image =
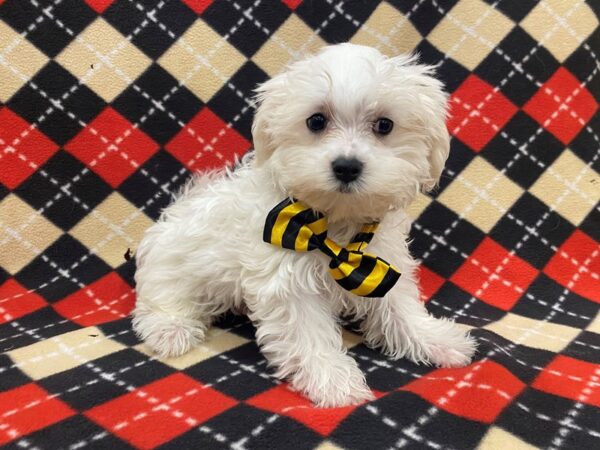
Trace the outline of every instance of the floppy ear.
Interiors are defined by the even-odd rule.
[[[433,67],[429,66],[418,66],[422,71],[422,80],[419,84],[419,95],[424,114],[424,124],[428,132],[427,142],[429,152],[428,156],[429,168],[429,172],[428,177],[422,182],[422,190],[427,193],[438,185],[447,159],[449,155],[450,145],[450,136],[446,124],[448,113],[448,94],[445,92],[443,83],[435,77],[435,72]]]
[[[255,113],[251,130],[255,152],[255,160],[257,165],[263,164],[272,154],[275,150],[275,146],[273,142],[273,137],[269,125],[276,106],[277,98],[281,96],[280,91],[284,83],[284,75],[280,74],[258,86],[255,91],[256,94],[255,99],[257,106]]]
[[[429,153],[428,157],[429,165],[429,177],[422,185],[422,191],[428,192],[434,189],[438,184],[440,179],[447,159],[449,155],[450,145],[450,137],[446,125],[446,105],[444,104],[429,125],[430,125]]]

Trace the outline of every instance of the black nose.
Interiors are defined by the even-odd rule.
[[[364,164],[355,158],[348,158],[340,157],[332,162],[332,169],[337,179],[345,183],[349,183],[357,179],[360,175]]]

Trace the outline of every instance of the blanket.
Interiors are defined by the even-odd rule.
[[[181,0],[0,0],[0,446],[23,449],[135,448],[332,449],[424,448],[431,449],[591,449],[600,447],[600,86],[600,2],[593,0]],[[253,89],[292,61],[329,43],[348,41],[373,46],[388,55],[418,51],[423,62],[435,65],[450,94],[452,151],[438,191],[420,195],[412,206],[412,251],[419,260],[422,298],[433,315],[454,318],[474,336],[480,345],[472,364],[460,369],[441,369],[392,360],[364,345],[352,322],[344,327],[345,344],[364,372],[377,400],[354,407],[319,409],[273,376],[256,344],[253,325],[244,315],[226,315],[212,328],[205,343],[180,358],[158,359],[133,334],[129,314],[135,302],[135,250],[143,234],[192,172],[228,166],[251,148]]]

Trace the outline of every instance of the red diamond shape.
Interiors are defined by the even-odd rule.
[[[470,75],[451,96],[450,106],[451,110],[448,128],[452,135],[457,137],[475,151],[479,152],[501,129],[517,111],[517,107],[512,103],[499,91],[495,92],[493,87],[474,75]],[[482,107],[478,109],[479,103],[483,103]]]
[[[34,292],[30,292],[15,280],[11,278],[0,286],[0,319],[0,323],[4,323],[23,316],[46,306],[47,302],[41,297]]]
[[[54,309],[62,316],[80,325],[85,326],[95,325],[126,317],[132,310],[135,302],[134,295],[130,286],[115,272],[111,273],[54,304]]]
[[[558,355],[552,362],[542,370],[532,384],[533,388],[552,394],[600,407],[600,390],[594,387],[589,387],[588,382],[593,381],[592,376],[599,376],[598,372],[600,367],[596,364],[586,362],[562,355]]]
[[[85,415],[110,431],[138,448],[146,449],[153,448],[197,426],[237,404],[235,400],[199,383],[182,373],[175,373],[87,411]]]
[[[0,393],[0,416],[2,420],[0,427],[0,446],[14,439],[41,429],[73,415],[75,412],[65,404],[56,398],[47,398],[51,395],[35,383],[31,383]]]
[[[439,289],[444,283],[445,279],[428,269],[422,265],[420,265],[418,271],[418,276],[419,282],[421,289],[421,299],[425,301],[425,302],[429,301],[432,297]]]
[[[350,414],[358,407],[358,405],[336,408],[319,408],[315,406],[305,397],[298,393],[291,391],[284,383],[247,400],[247,404],[278,414],[293,418],[297,421],[302,423],[323,436],[327,436]],[[374,392],[375,397],[380,397],[385,394]]]
[[[64,148],[84,163],[114,188],[118,187],[121,183],[158,150],[158,145],[150,138],[112,108],[108,106],[104,111],[75,136]],[[118,138],[120,142],[115,142]]]
[[[59,149],[56,144],[35,128],[31,128],[28,123],[9,109],[0,107],[0,149],[0,181],[10,189],[14,189],[33,173],[36,169],[51,157]]]
[[[186,4],[197,14],[202,14],[213,2],[213,0],[183,0],[185,4]]]
[[[508,370],[501,365],[491,361],[476,363],[481,365],[478,370],[473,370],[473,365],[458,369],[438,369],[404,386],[401,390],[412,392],[427,400],[434,405],[453,414],[485,423],[492,423],[502,411],[526,386]]]
[[[561,246],[543,270],[546,274],[562,285],[582,296],[600,304],[600,279],[598,278],[600,273],[600,255],[597,254],[600,250],[600,244],[586,234],[577,229]],[[570,259],[575,259],[578,263],[576,266]],[[595,251],[597,256],[592,257]],[[588,264],[584,264],[587,260]]]
[[[507,262],[503,264],[505,258],[509,257],[509,252],[487,236],[471,255],[453,275],[450,280],[458,286],[484,302],[506,311],[510,310],[537,275],[536,269],[516,255],[512,255]],[[504,267],[497,275],[493,275],[501,264]]]
[[[99,14],[101,14],[115,1],[113,0],[85,0],[87,4]]]
[[[291,10],[295,10],[302,2],[304,0],[282,0],[284,4],[286,4]]]
[[[560,67],[554,74],[527,103],[522,109],[526,112],[564,144],[568,144],[581,130],[597,110],[598,104],[588,90],[564,67]],[[569,98],[571,98],[566,108],[560,109],[561,104]]]
[[[203,108],[166,146],[166,150],[189,168],[208,170],[221,167],[234,161],[235,157],[243,155],[250,147],[250,143],[236,131],[225,123],[208,108]]]

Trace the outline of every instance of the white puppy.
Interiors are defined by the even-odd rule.
[[[324,49],[315,56],[292,64],[281,74],[258,87],[258,107],[252,129],[256,155],[245,157],[237,170],[195,176],[149,230],[137,250],[137,303],[133,316],[134,329],[150,348],[163,357],[181,355],[201,342],[213,319],[229,310],[245,310],[257,328],[257,341],[278,378],[284,378],[318,405],[332,407],[358,403],[374,398],[361,371],[343,346],[338,315],[347,313],[361,320],[365,342],[394,358],[406,357],[415,362],[450,367],[468,365],[475,349],[475,342],[451,321],[430,316],[420,299],[415,273],[417,264],[408,251],[407,241],[410,224],[405,209],[420,189],[429,190],[437,183],[448,155],[449,137],[445,126],[447,98],[431,67],[420,65],[411,56],[386,57],[373,48],[341,43]],[[345,246],[365,223],[381,222],[368,251],[393,264],[403,275],[383,298],[361,298],[341,288],[328,273],[329,257],[317,250],[303,253],[278,247],[262,241],[266,215],[282,200],[293,197],[325,215],[329,223],[328,237]]]

